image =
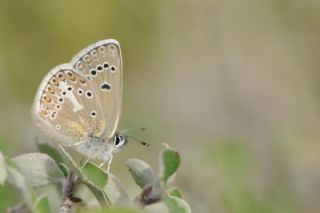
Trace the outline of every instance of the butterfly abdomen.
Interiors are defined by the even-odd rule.
[[[90,156],[91,159],[103,160],[107,160],[105,158],[105,156],[110,155],[112,154],[113,150],[112,142],[111,144],[109,141],[105,141],[104,139],[100,138],[90,138],[85,142],[77,146],[77,151],[78,151],[86,156]]]

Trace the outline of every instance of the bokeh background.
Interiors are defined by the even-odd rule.
[[[132,196],[139,192],[124,165],[127,158],[137,157],[146,161],[157,169],[158,155],[162,143],[167,143],[179,150],[182,157],[182,164],[174,182],[181,190],[194,212],[318,212],[320,207],[320,130],[320,112],[319,108],[320,94],[320,2],[315,0],[277,0],[261,1],[247,0],[229,1],[207,0],[164,0],[160,1],[138,0],[42,1],[0,0],[0,149],[7,157],[36,151],[34,140],[34,127],[29,113],[35,92],[44,75],[54,66],[68,61],[80,50],[90,44],[102,39],[115,38],[121,42],[124,64],[124,86],[123,109],[120,128],[148,127],[147,131],[136,136],[152,144],[149,149],[133,143],[116,156],[111,169],[128,187]],[[19,201],[16,190],[7,186],[0,186],[0,211]],[[151,206],[147,211],[154,211]]]

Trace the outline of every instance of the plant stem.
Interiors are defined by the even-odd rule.
[[[77,180],[78,178],[75,176],[74,171],[71,171],[69,175],[67,183],[64,188],[64,193],[62,203],[59,209],[58,213],[69,213],[71,209],[73,201],[72,201],[74,190],[75,192]]]
[[[135,197],[134,202],[137,206],[143,208],[148,205],[161,201],[161,193],[160,189],[156,186],[149,184],[151,185],[146,185],[142,190],[142,191],[139,195]]]
[[[26,213],[30,212],[30,211],[28,207],[25,203],[20,203],[22,204],[18,204],[17,206],[7,209],[6,213]]]

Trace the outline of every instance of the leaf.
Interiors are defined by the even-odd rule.
[[[105,206],[111,206],[111,203],[108,197],[104,191],[99,189],[95,186],[89,182],[83,182],[94,195],[99,203],[102,207]]]
[[[69,198],[72,202],[73,203],[79,203],[83,201],[81,198],[77,197],[71,197]]]
[[[79,175],[81,176],[81,173],[79,171],[78,166],[71,156],[69,154],[63,147],[62,145],[59,145],[59,151],[61,155],[62,159],[63,157],[63,161],[69,168],[71,170],[78,171],[76,172],[80,173]]]
[[[42,196],[38,197],[35,203],[35,212],[38,213],[50,213],[52,212],[49,205],[48,198],[47,196]]]
[[[139,194],[135,197],[134,202],[138,207],[142,207],[156,203],[162,200],[162,190],[156,185],[146,185]]]
[[[119,208],[109,208],[101,209],[83,210],[79,212],[81,213],[141,213],[141,211],[131,209],[121,208],[117,207]]]
[[[61,170],[65,177],[69,177],[68,176],[70,172],[69,169],[64,163],[60,163],[59,166],[60,170]]]
[[[183,200],[177,197],[168,195],[164,200],[165,205],[166,204],[170,211],[170,213],[190,213],[192,212],[188,204]]]
[[[29,207],[32,208],[32,204],[33,204],[36,198],[35,192],[33,190],[28,184],[22,175],[19,171],[18,166],[11,160],[7,159],[6,162],[8,166],[7,168],[8,174],[8,178],[9,182],[20,190],[24,199]]]
[[[1,152],[0,150],[0,184],[3,185],[7,177],[7,171],[5,163],[4,157]]]
[[[169,193],[169,195],[179,198],[182,198],[182,195],[178,188],[173,188]]]
[[[16,190],[12,184],[8,184],[10,183],[7,179],[7,181],[4,186],[1,186],[0,184],[0,199],[1,197],[0,206],[0,212],[5,212],[5,208],[6,210],[9,206],[13,207],[16,207],[21,200],[21,199],[18,194],[22,194],[17,190]]]
[[[167,145],[164,146],[166,146],[162,153],[161,158],[161,166],[160,166],[162,170],[162,178],[165,183],[167,183],[169,178],[173,176],[177,170],[180,164],[180,156],[178,152],[172,149]]]
[[[21,155],[12,159],[16,164],[19,168],[19,170],[30,185],[35,187],[37,186],[41,186],[62,181],[64,179],[64,175],[59,168],[53,159],[46,154],[40,153],[30,153],[28,154]]]
[[[115,176],[110,173],[108,175],[108,182],[105,188],[104,187],[104,192],[107,194],[110,201],[113,205],[126,205],[131,204],[131,201],[127,191],[126,190],[120,181]]]
[[[57,163],[58,164],[64,161],[63,160],[63,159],[61,155],[58,150],[54,147],[46,143],[37,143],[37,146],[41,153],[44,153],[48,155],[56,161]]]
[[[99,189],[103,189],[106,185],[108,180],[108,174],[101,168],[92,163],[88,162],[81,168],[81,170],[83,173],[91,183]]]
[[[137,159],[129,159],[126,163],[127,166],[129,170],[137,185],[138,185],[142,188],[143,188],[147,185],[152,185],[156,183],[157,181],[157,179],[154,174],[153,171],[149,165],[145,162],[141,160]]]

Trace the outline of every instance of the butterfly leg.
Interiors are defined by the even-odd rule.
[[[81,161],[80,161],[80,169],[83,168],[85,164],[86,165],[88,162],[90,158],[88,157],[85,159],[85,156],[83,155]],[[85,159],[85,160],[84,159]]]
[[[71,144],[65,144],[61,143],[62,145],[68,147],[77,146],[82,144],[86,141],[81,141]]]
[[[99,167],[103,167],[106,163],[108,163],[107,170],[108,172],[110,169],[110,167],[113,157],[114,156],[110,155],[109,158],[100,164]]]

